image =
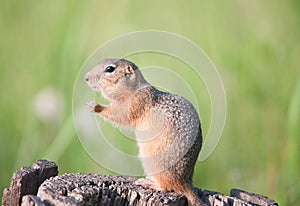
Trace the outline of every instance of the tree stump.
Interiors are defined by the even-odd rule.
[[[54,162],[50,162],[46,160],[39,160],[33,163],[32,167],[23,167],[18,171],[13,174],[9,190],[6,187],[3,192],[2,205],[21,205],[22,197],[27,194],[36,195],[38,191],[39,186],[44,182],[44,180],[49,178],[58,174],[58,167]]]
[[[22,167],[20,171],[15,172],[12,178],[11,184],[9,189],[5,189],[3,194],[2,205],[6,206],[11,205],[36,206],[67,205],[73,206],[84,205],[116,205],[125,206],[129,205],[134,206],[165,206],[169,205],[176,206],[180,206],[187,205],[187,201],[184,196],[173,192],[162,192],[144,188],[135,184],[136,178],[117,176],[111,176],[96,174],[64,174],[57,177],[58,169],[55,163],[44,160],[40,160],[34,163],[32,167]],[[207,205],[214,206],[234,206],[251,206],[264,205],[272,206],[279,205],[274,201],[264,196],[247,192],[237,189],[232,189],[229,196],[216,192],[205,190],[195,189],[199,196]]]

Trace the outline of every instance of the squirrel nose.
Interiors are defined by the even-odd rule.
[[[89,79],[89,77],[87,73],[85,76],[85,80],[88,81]]]

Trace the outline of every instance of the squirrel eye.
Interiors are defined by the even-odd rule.
[[[112,73],[115,69],[115,67],[113,66],[108,66],[105,68],[105,72],[107,72]]]

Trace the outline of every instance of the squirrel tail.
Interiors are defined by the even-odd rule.
[[[206,205],[200,198],[196,193],[193,188],[192,186],[186,186],[183,191],[182,194],[185,195],[188,201],[188,205],[191,206],[204,206]]]

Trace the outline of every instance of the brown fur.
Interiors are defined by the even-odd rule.
[[[139,179],[137,183],[157,190],[166,191],[174,191],[186,196],[190,205],[200,206],[202,203],[193,190],[192,179],[194,168],[202,143],[202,135],[200,123],[196,110],[188,101],[181,97],[159,91],[148,83],[146,81],[138,69],[133,63],[126,60],[108,59],[101,62],[86,75],[86,79],[89,86],[111,101],[111,105],[103,106],[91,101],[87,105],[91,111],[95,112],[107,120],[122,125],[129,125],[135,127],[139,151],[139,155],[146,174],[149,179]],[[112,71],[108,72],[107,67],[110,66],[116,69]]]

